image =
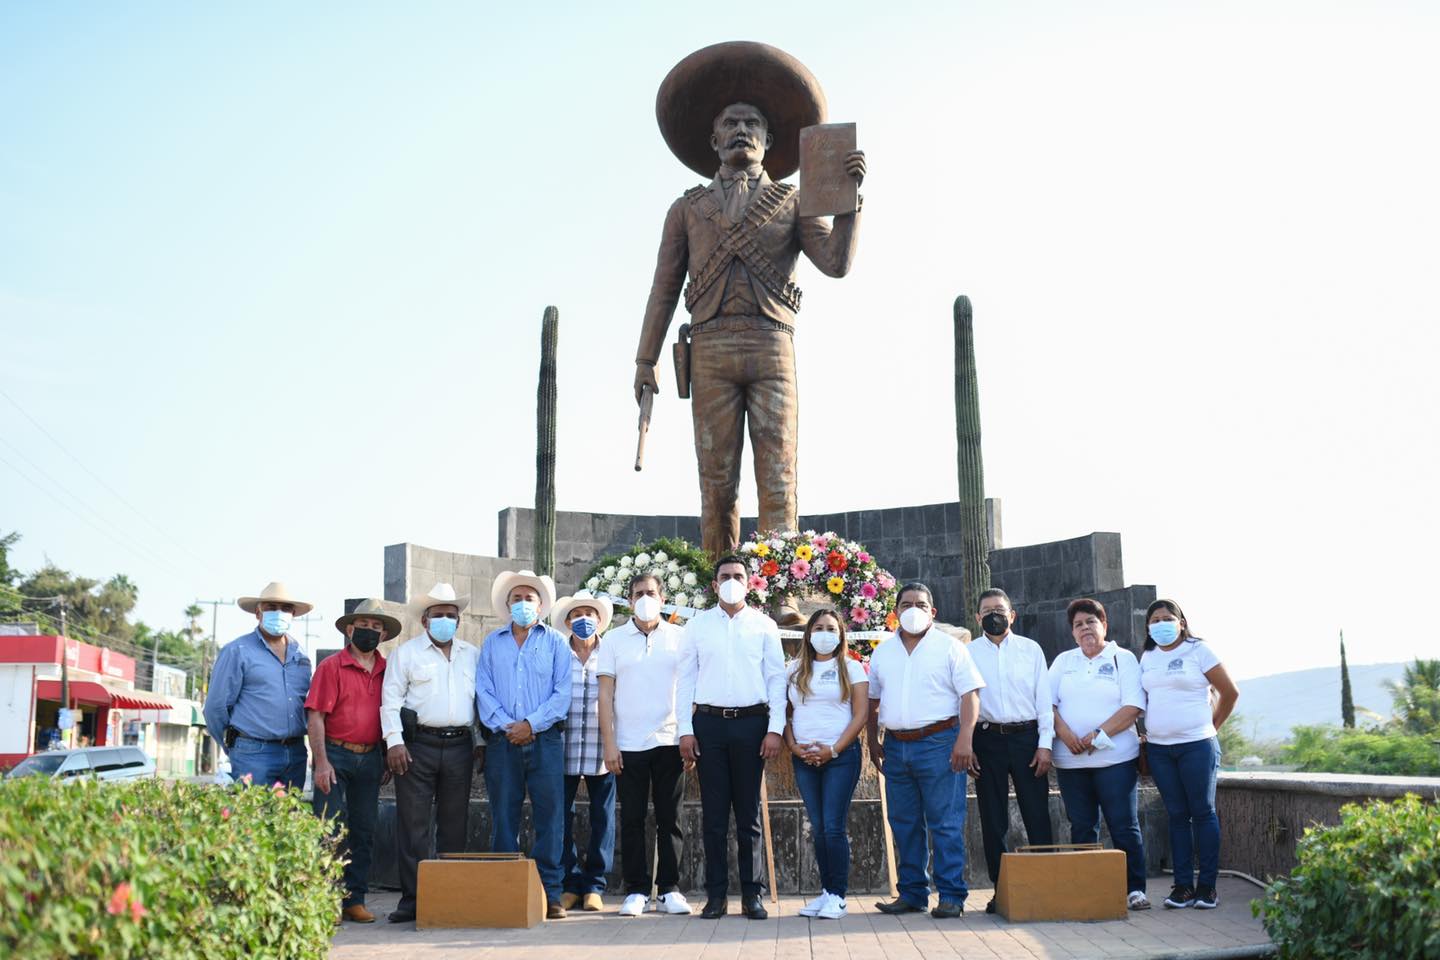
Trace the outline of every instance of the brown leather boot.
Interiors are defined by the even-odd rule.
[[[356,904],[344,908],[341,915],[343,920],[347,920],[358,923],[371,923],[375,922],[375,915],[362,904]]]

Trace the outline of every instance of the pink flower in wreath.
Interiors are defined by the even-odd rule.
[[[850,617],[853,622],[860,624],[868,622],[870,615],[869,611],[860,606],[854,606],[850,612]]]
[[[863,564],[871,561],[872,557],[867,551],[860,551],[857,556],[858,562]]]
[[[825,550],[829,543],[829,539],[823,535],[821,535],[812,539],[812,544],[815,549],[821,551]]]
[[[860,592],[865,599],[874,599],[878,594],[878,590],[874,583],[866,582],[861,585]]]
[[[894,578],[886,574],[882,574],[877,577],[877,581],[881,589],[891,589],[895,584]]]
[[[807,578],[810,573],[810,566],[809,562],[803,559],[796,559],[790,566],[790,572],[793,578],[799,580]]]
[[[767,584],[766,580],[757,574],[752,574],[749,579],[749,590],[756,591],[764,590]]]

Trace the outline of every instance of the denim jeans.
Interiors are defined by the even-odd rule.
[[[614,861],[616,776],[607,772],[600,775],[565,775],[564,780],[564,826],[562,864],[564,891],[576,894],[603,893],[607,884],[607,875]],[[590,835],[587,853],[582,863],[575,843],[573,826],[576,793],[583,778],[589,800],[589,815]]]
[[[528,788],[532,806],[534,841],[531,852],[548,899],[558,903],[562,894],[563,872],[561,861],[564,830],[564,748],[562,732],[552,726],[523,747],[512,745],[501,732],[489,740],[484,774],[493,820],[492,851],[497,852],[518,852],[524,799]]]
[[[361,755],[339,747],[327,745],[326,756],[335,772],[335,781],[328,794],[316,789],[312,797],[312,807],[316,815],[324,819],[333,819],[335,828],[342,834],[339,854],[348,860],[344,868],[343,881],[346,892],[341,906],[363,905],[368,887],[374,833],[377,820],[380,783],[384,770],[384,746]]]
[[[949,759],[957,737],[954,730],[941,731],[918,740],[904,742],[890,735],[884,739],[884,768],[888,816],[897,849],[899,897],[918,907],[928,906],[931,874],[941,901],[964,905],[968,892],[965,876],[966,853],[964,833],[967,774],[952,772]]]
[[[1116,848],[1125,852],[1127,863],[1127,892],[1146,891],[1146,871],[1144,850],[1138,822],[1137,799],[1138,767],[1134,759],[1103,767],[1056,770],[1059,789],[1069,819],[1072,843],[1099,843],[1099,821],[1102,814]]]
[[[303,740],[287,746],[255,740],[243,736],[237,738],[234,744],[227,752],[231,766],[231,776],[238,784],[246,774],[251,775],[251,785],[270,787],[278,781],[288,788],[303,788],[306,779],[307,753]]]
[[[796,784],[804,803],[810,821],[815,853],[823,890],[843,898],[847,892],[850,863],[850,848],[848,836],[848,813],[861,768],[860,746],[858,740],[837,757],[818,767],[813,767],[796,757],[792,757]]]
[[[1167,746],[1149,742],[1147,749],[1150,771],[1163,800],[1168,816],[1175,883],[1195,887],[1195,859],[1198,851],[1199,886],[1215,887],[1218,876],[1218,858],[1221,836],[1215,805],[1217,772],[1220,760],[1220,750],[1217,737]]]

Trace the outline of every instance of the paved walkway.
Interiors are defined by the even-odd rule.
[[[413,924],[388,924],[383,919],[399,897],[394,893],[372,894],[368,901],[381,920],[373,925],[344,924],[334,939],[331,958],[402,958],[416,960],[483,957],[504,960],[574,956],[612,960],[695,960],[823,957],[827,960],[895,960],[899,958],[1129,958],[1182,956],[1187,953],[1268,943],[1259,921],[1252,918],[1249,904],[1261,891],[1244,881],[1222,877],[1219,888],[1221,906],[1213,911],[1165,910],[1159,904],[1171,886],[1167,878],[1152,878],[1149,894],[1156,907],[1150,911],[1132,912],[1127,920],[1093,923],[1045,923],[1011,924],[983,911],[992,891],[972,890],[963,918],[941,922],[917,913],[894,919],[875,910],[876,895],[852,896],[848,918],[838,921],[812,920],[797,916],[802,898],[782,898],[778,906],[767,903],[772,919],[752,922],[737,916],[738,898],[731,897],[732,916],[716,921],[646,914],[638,918],[617,917],[618,898],[608,899],[604,913],[573,912],[568,920],[543,923],[532,930],[415,930]]]

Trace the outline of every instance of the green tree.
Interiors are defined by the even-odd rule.
[[[105,582],[75,575],[47,561],[46,565],[23,579],[18,588],[22,594],[32,597],[62,597],[65,609],[68,630],[72,635],[102,642],[108,641],[124,646],[133,643],[135,629],[128,618],[138,600],[138,588],[125,574],[117,574]],[[59,631],[60,610],[57,604],[46,609],[37,616],[46,629]]]
[[[1243,731],[1244,718],[1239,714],[1234,712],[1218,730],[1217,734],[1224,763],[1230,766],[1238,764],[1241,759],[1255,751],[1255,747]]]
[[[15,587],[20,578],[20,573],[10,565],[8,552],[21,538],[20,532],[13,531],[7,534],[0,535],[0,617],[12,617],[17,615],[23,610]]]
[[[1392,695],[1393,709],[1397,724],[1407,733],[1422,736],[1433,736],[1440,732],[1440,659],[1423,660],[1418,658],[1413,663],[1405,666],[1402,681],[1386,683]]]
[[[1341,704],[1342,725],[1346,728],[1351,729],[1355,728],[1355,713],[1350,676],[1348,670],[1343,635],[1343,629],[1340,633]]]
[[[1325,726],[1302,726],[1294,728],[1292,741],[1286,752],[1286,760],[1305,772],[1320,772],[1423,776],[1440,775],[1440,757],[1428,737],[1404,734],[1392,729],[1348,730]]]

